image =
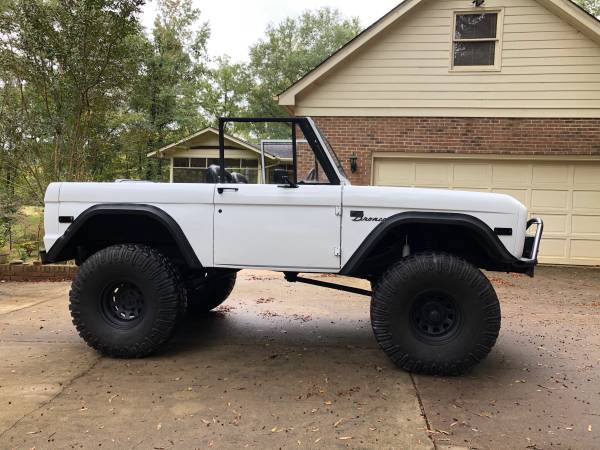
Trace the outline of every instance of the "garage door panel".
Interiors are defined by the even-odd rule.
[[[537,165],[533,165],[532,178],[532,185],[548,185],[557,186],[555,185],[565,186],[569,184],[569,173],[570,169],[568,165],[546,164],[541,164]]]
[[[532,193],[531,208],[536,209],[543,208],[566,209],[568,205],[568,191],[548,190],[533,190]]]
[[[573,208],[577,210],[596,210],[600,211],[600,190],[596,191],[575,191],[573,194]]]
[[[484,188],[473,188],[463,187],[459,187],[454,190],[458,190],[466,192],[474,192],[487,193],[492,192],[488,189]]]
[[[495,186],[524,187],[529,186],[531,182],[531,168],[527,165],[520,163],[496,163],[492,169],[492,181]]]
[[[419,186],[423,184],[429,186],[448,186],[450,183],[451,166],[446,163],[417,163],[415,166],[415,184]]]
[[[532,211],[530,214],[531,217],[541,217],[544,222],[544,232],[547,234],[545,235],[554,233],[566,235],[568,232],[568,219],[567,215],[563,214],[558,214],[554,215],[550,214],[543,214]]]
[[[589,234],[600,235],[600,215],[574,215],[572,218],[572,232],[575,234]]]
[[[598,172],[598,168],[593,165],[574,165],[574,184],[575,188],[583,188],[590,187],[597,188],[599,180],[598,179],[599,174]]]
[[[571,258],[576,259],[592,259],[596,260],[600,259],[600,240],[583,239],[581,240],[571,240]]]
[[[454,172],[453,175],[453,183],[455,187],[479,187],[488,185],[491,174],[491,164],[460,164],[458,163],[453,165]]]
[[[374,184],[411,186],[481,192],[495,192],[512,196],[527,206],[531,216],[542,217],[545,223],[545,232],[540,251],[540,262],[563,264],[600,265],[600,161],[581,162],[563,161],[507,160],[491,156],[471,159],[457,158],[440,159],[435,157],[374,158]]]
[[[540,259],[549,258],[566,258],[567,254],[567,246],[568,242],[566,238],[562,239],[558,238],[545,237],[542,241],[540,248]]]
[[[501,194],[503,194],[511,196],[519,201],[524,204],[528,204],[529,203],[528,196],[528,191],[524,189],[493,189],[493,192]]]
[[[409,186],[413,184],[414,163],[407,163],[403,161],[393,160],[389,160],[382,164],[375,164],[375,178],[379,182],[376,184],[387,186]]]

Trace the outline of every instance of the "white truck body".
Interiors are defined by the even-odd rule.
[[[54,183],[49,186],[45,199],[45,247],[48,252],[71,224],[58,222],[58,216],[77,217],[91,207],[103,204],[139,204],[155,206],[173,218],[181,228],[198,258],[204,267],[229,268],[261,268],[279,271],[338,273],[381,220],[403,212],[442,212],[464,214],[479,219],[491,228],[509,228],[514,230],[511,236],[498,236],[507,251],[516,258],[522,258],[528,210],[518,201],[508,195],[431,189],[351,186],[348,182],[338,186],[301,185],[296,189],[283,189],[275,185],[235,184],[236,191],[226,190],[218,194],[218,188],[232,188],[231,184],[184,184],[120,182],[116,183]],[[365,220],[353,220],[348,213],[352,210],[363,210]]]

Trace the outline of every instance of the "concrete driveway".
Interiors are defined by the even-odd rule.
[[[490,274],[503,304],[503,326],[500,339],[490,357],[470,374],[459,378],[415,377],[394,368],[377,347],[370,329],[367,298],[341,292],[286,283],[278,273],[241,271],[235,291],[219,311],[203,317],[187,317],[172,342],[158,354],[143,360],[114,360],[100,357],[80,340],[71,324],[67,306],[68,283],[1,283],[0,288],[0,448],[338,448],[530,448],[595,448],[600,436],[600,271],[591,269],[541,268],[534,280],[519,276]]]

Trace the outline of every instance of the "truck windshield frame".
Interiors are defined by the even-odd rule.
[[[227,183],[223,168],[225,167],[225,131],[227,123],[285,123],[290,124],[292,141],[293,171],[293,183],[298,183],[297,170],[297,150],[296,125],[300,128],[307,142],[324,171],[329,180],[331,185],[338,185],[342,184],[341,178],[345,178],[343,171],[340,167],[339,161],[329,148],[325,138],[319,131],[313,121],[306,117],[273,117],[269,118],[261,117],[236,118],[220,117],[218,121],[219,129],[219,183]]]

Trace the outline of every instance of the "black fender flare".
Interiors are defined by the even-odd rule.
[[[361,264],[375,247],[391,229],[404,225],[450,225],[462,227],[477,235],[492,263],[484,269],[512,272],[527,273],[533,273],[533,268],[537,264],[537,260],[522,260],[514,257],[506,248],[491,228],[481,220],[470,215],[458,213],[424,212],[404,212],[393,215],[381,222],[378,226],[374,228],[342,268],[340,274],[348,276],[355,276]]]
[[[160,208],[152,205],[142,204],[128,204],[117,203],[113,204],[101,204],[95,205],[85,210],[74,220],[61,237],[59,237],[50,249],[43,257],[42,261],[44,264],[57,262],[65,260],[63,254],[73,239],[82,228],[93,218],[104,215],[129,215],[150,217],[155,220],[167,229],[171,235],[186,262],[190,268],[201,269],[202,265],[184,233],[179,225],[170,215]]]

